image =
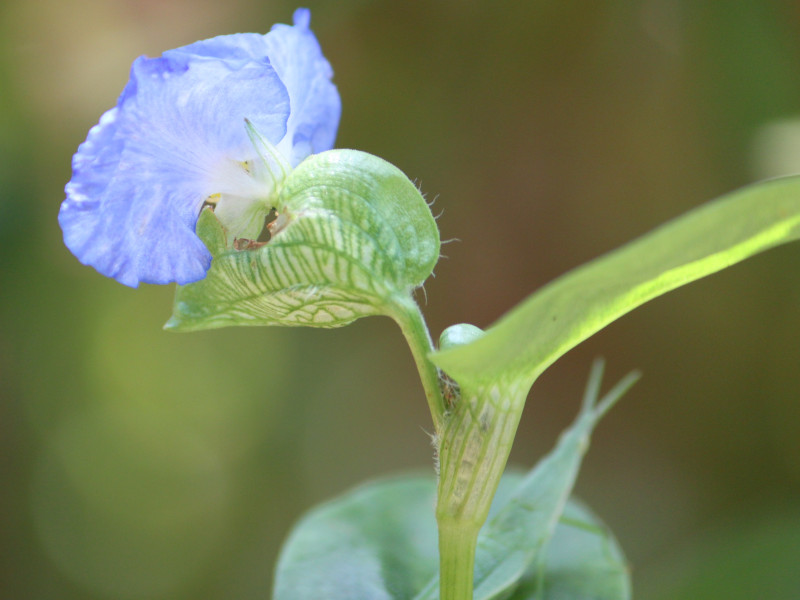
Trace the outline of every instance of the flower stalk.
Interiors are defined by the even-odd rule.
[[[440,383],[440,370],[429,360],[428,356],[434,349],[433,343],[423,315],[415,301],[409,296],[400,296],[394,299],[390,314],[400,327],[410,349],[420,376],[434,425],[434,430],[438,433],[445,417],[445,404]]]

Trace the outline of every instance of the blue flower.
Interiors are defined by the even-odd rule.
[[[139,57],[133,64],[130,78],[115,107],[104,114],[73,157],[73,174],[58,216],[66,245],[81,262],[133,288],[141,282],[186,284],[204,278],[212,257],[194,230],[203,202],[214,203],[220,220],[238,237],[256,237],[270,208],[270,193],[285,173],[309,155],[332,148],[341,112],[340,96],[331,80],[332,71],[309,27],[310,11],[299,8],[294,15],[294,26],[276,25],[268,34],[240,34],[221,36],[165,52],[160,58]]]

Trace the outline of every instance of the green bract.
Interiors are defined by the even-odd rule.
[[[178,288],[172,317],[167,324],[168,329],[193,330],[235,325],[298,325],[335,328],[367,315],[394,314],[393,306],[405,302],[413,288],[420,286],[432,271],[439,255],[439,233],[427,203],[412,182],[399,169],[373,155],[353,150],[333,150],[309,157],[290,173],[276,193],[274,202],[277,218],[271,226],[272,236],[267,243],[241,239],[229,245],[225,230],[210,208],[202,211],[196,231],[214,257],[206,279]]]

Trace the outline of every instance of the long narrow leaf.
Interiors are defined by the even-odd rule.
[[[762,251],[800,238],[800,177],[794,176],[755,184],[702,206],[624,246],[568,273],[540,289],[505,316],[474,342],[433,354],[432,360],[457,380],[482,380],[503,377],[523,377],[532,381],[549,365],[572,348],[616,319],[646,302],[669,291],[734,264]]]

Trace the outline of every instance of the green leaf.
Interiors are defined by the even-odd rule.
[[[529,570],[509,600],[628,600],[631,596],[631,589],[629,569],[617,542],[613,535],[589,509],[575,500],[568,502],[546,551],[543,568]]]
[[[166,328],[181,330],[197,330],[232,325],[300,325],[337,328],[365,315],[388,314],[397,297],[406,297],[430,275],[439,255],[439,233],[427,203],[412,182],[398,168],[375,156],[352,150],[334,150],[310,156],[288,175],[277,192],[275,202],[277,218],[270,227],[271,237],[265,244],[244,239],[233,242],[211,209],[202,211],[196,230],[214,258],[205,279],[177,289],[173,315]]]
[[[523,479],[511,498],[499,512],[482,530],[476,556],[475,583],[475,600],[499,599],[508,589],[517,584],[531,566],[540,562],[542,549],[547,547],[573,488],[584,455],[588,449],[591,434],[600,419],[640,376],[635,373],[627,376],[598,401],[603,365],[599,360],[593,367],[580,413],[575,421],[561,436],[555,448]],[[541,581],[549,582],[549,574],[545,571]],[[595,573],[586,573],[587,578],[595,578]]]
[[[276,569],[274,600],[367,600],[410,599],[435,573],[438,566],[437,530],[434,514],[436,483],[433,477],[406,476],[395,479],[370,483],[312,511],[294,529],[281,552]]]
[[[560,356],[616,319],[642,304],[675,288],[725,268],[755,254],[800,238],[800,177],[790,177],[759,183],[702,206],[632,242],[568,273],[539,290],[502,318],[474,342],[434,353],[432,361],[457,381],[517,378],[531,382]]]
[[[297,524],[283,548],[277,566],[273,599],[278,600],[410,600],[437,572],[438,554],[434,513],[436,482],[433,476],[408,476],[367,484],[313,510]],[[525,571],[520,584],[510,597],[514,600],[623,600],[629,597],[629,577],[622,553],[615,539],[602,523],[582,504],[569,501],[543,556],[543,569],[533,565]],[[504,475],[495,500],[493,513],[502,508],[523,478],[518,472]],[[595,595],[587,595],[585,590],[593,590]]]

